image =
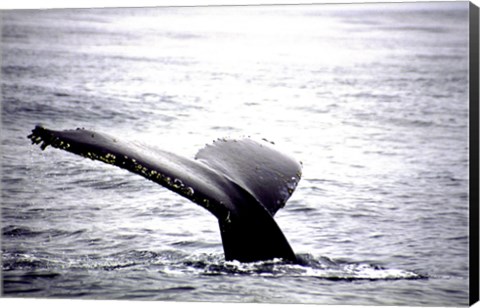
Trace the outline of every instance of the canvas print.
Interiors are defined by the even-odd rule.
[[[469,92],[469,2],[432,2],[424,3],[347,4],[27,10],[1,11],[2,156],[2,293],[4,297],[279,303],[305,303],[331,305],[376,305],[455,306],[469,304]]]

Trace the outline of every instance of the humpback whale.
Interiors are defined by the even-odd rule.
[[[190,200],[206,209],[218,219],[225,258],[228,261],[252,262],[278,258],[292,262],[298,261],[286,238],[273,218],[277,211],[285,205],[300,180],[302,167],[301,163],[275,149],[270,142],[262,141],[255,141],[249,138],[241,139],[219,139],[201,149],[192,160],[163,150],[147,148],[146,146],[128,142],[123,142],[107,134],[79,128],[71,130],[54,131],[37,125],[27,137],[35,144],[39,144],[42,150],[50,146],[125,169],[142,176]]]

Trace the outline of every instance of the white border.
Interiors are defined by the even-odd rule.
[[[68,1],[56,0],[44,0],[40,1],[26,0],[16,0],[12,1],[3,1],[0,4],[0,9],[37,9],[60,8],[88,8],[111,7],[143,7],[166,6],[203,6],[226,5],[258,5],[281,4],[309,4],[316,3],[320,4],[331,3],[367,3],[390,2],[434,2],[431,0],[367,0],[328,0],[324,1],[306,0],[220,0],[132,0],[72,0]],[[436,2],[466,2],[463,0],[433,0]],[[480,0],[472,0],[479,7]]]

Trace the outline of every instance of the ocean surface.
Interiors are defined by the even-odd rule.
[[[105,9],[1,11],[1,163],[2,288],[7,297],[330,304],[459,306],[468,304],[468,204],[468,3],[430,3]],[[37,123],[53,129],[88,128],[190,157],[218,137],[267,139],[303,163],[303,176],[293,196],[275,218],[295,252],[306,261],[300,266],[277,260],[253,263],[225,262],[216,218],[204,209],[150,181],[115,167],[51,148],[42,151],[26,138]]]

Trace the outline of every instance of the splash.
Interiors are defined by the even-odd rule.
[[[62,260],[44,256],[37,256],[30,254],[4,254],[3,271],[20,269],[32,271],[51,270],[64,270],[69,268],[73,270],[98,270],[113,271],[127,270],[131,268],[148,268],[172,276],[199,276],[238,275],[270,277],[302,277],[337,281],[386,280],[427,279],[429,276],[402,269],[386,268],[373,264],[361,262],[349,262],[331,259],[327,257],[314,257],[308,254],[298,255],[300,262],[296,263],[288,262],[281,259],[244,263],[237,261],[225,261],[222,254],[181,255],[177,252],[167,251],[160,253],[134,250],[107,256],[84,256],[80,258],[71,258]]]
[[[329,280],[341,280],[345,281],[366,280],[391,280],[414,279],[427,279],[428,276],[406,270],[384,268],[377,265],[362,262],[356,263],[334,260],[327,257],[322,257],[316,258],[307,254],[297,256],[300,260],[299,264],[288,262],[281,259],[275,259],[267,261],[261,261],[249,263],[243,263],[236,261],[225,261],[220,258],[216,260],[211,258],[196,260],[189,260],[182,263],[188,268],[196,270],[197,274],[204,275],[240,275],[282,277],[308,277]]]

